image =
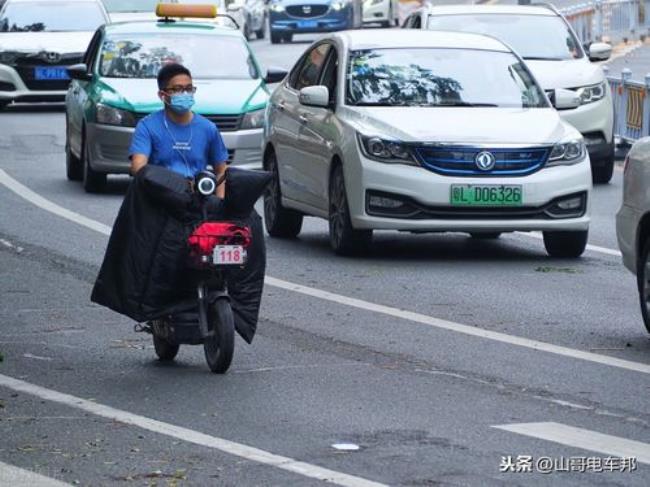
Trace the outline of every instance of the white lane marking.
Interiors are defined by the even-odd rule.
[[[0,485],[15,487],[71,487],[71,484],[66,483],[26,470],[1,462],[0,463]]]
[[[4,170],[0,169],[0,183],[7,187],[19,196],[42,209],[95,231],[102,234],[109,236],[111,232],[111,227],[86,217],[80,214],[55,204],[39,195],[35,192],[9,176]]]
[[[551,344],[543,342],[478,328],[392,307],[377,304],[358,299],[352,298],[267,276],[264,282],[268,285],[344,305],[389,316],[459,333],[535,350],[542,351],[558,355],[647,374],[650,374],[650,364],[639,363],[613,357]],[[0,182],[20,196],[32,202],[38,201],[38,207],[95,230],[106,235],[110,235],[110,227],[63,208],[41,197],[28,188],[14,180],[4,171],[0,168]]]
[[[74,396],[49,389],[7,376],[0,374],[0,386],[87,412],[94,415],[134,426],[190,443],[218,450],[222,452],[310,478],[348,487],[386,487],[382,484],[296,460],[292,458],[278,455],[256,448],[167,423],[118,409]]]
[[[587,244],[586,248],[587,250],[612,256],[621,257],[622,255],[620,251],[618,250],[608,248],[589,244]],[[543,234],[539,232],[515,232],[516,235],[532,238],[539,240],[543,240]]]
[[[32,353],[27,353],[23,354],[23,357],[28,358],[29,358],[41,361],[52,361],[53,359],[49,357],[40,356],[31,354]]]
[[[340,295],[267,276],[266,283],[272,286],[344,305],[389,316],[455,332],[508,344],[591,362],[643,373],[650,374],[650,365],[574,349],[525,338],[505,334],[445,320],[418,313],[369,302],[358,299]]]
[[[639,463],[650,464],[650,444],[600,433],[589,430],[552,422],[541,422],[537,423],[526,423],[499,425],[491,426],[494,428],[527,436],[541,439],[569,446],[620,457],[635,457]]]

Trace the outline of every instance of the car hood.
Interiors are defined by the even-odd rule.
[[[265,107],[268,97],[266,88],[260,79],[256,80],[195,80],[194,83],[197,88],[195,99],[194,111],[201,114],[237,114]],[[157,95],[158,90],[155,79],[128,79],[102,78],[100,82],[101,101],[114,107],[141,113],[149,113],[162,108],[162,103]]]
[[[94,33],[90,31],[84,32],[34,32],[4,33],[0,35],[0,52],[30,53],[46,51],[62,54],[71,53],[85,53]]]
[[[568,89],[578,88],[584,86],[596,84],[604,81],[605,77],[601,67],[585,60],[572,60],[552,61],[528,60],[526,62],[533,74],[544,90],[549,90],[561,88]]]
[[[532,109],[443,107],[344,107],[340,113],[356,130],[365,135],[375,135],[386,138],[395,138],[407,142],[436,142],[466,144],[538,144],[555,143],[570,134],[579,137],[579,133],[569,125],[562,121],[555,110],[551,108]]]

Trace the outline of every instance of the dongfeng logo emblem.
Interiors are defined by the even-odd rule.
[[[475,158],[475,163],[478,169],[484,171],[488,171],[494,168],[496,161],[495,157],[491,152],[484,151],[477,154]]]
[[[303,13],[308,14],[310,14],[312,10],[312,7],[308,5],[306,5],[302,7]]]

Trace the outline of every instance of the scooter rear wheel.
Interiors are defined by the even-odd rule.
[[[225,298],[219,298],[210,308],[208,314],[208,323],[210,331],[214,331],[214,335],[206,339],[204,343],[205,358],[211,371],[215,373],[222,374],[226,372],[231,364],[234,352],[234,318],[229,300]]]

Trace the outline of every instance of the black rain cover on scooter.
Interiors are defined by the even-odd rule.
[[[197,196],[191,193],[189,184],[185,178],[165,168],[147,164],[135,177],[127,192],[113,227],[104,259],[90,299],[141,323],[196,306],[196,290],[185,282],[187,266],[187,238],[201,219],[200,205]],[[245,215],[240,211],[228,212],[221,200],[212,196],[207,206],[210,220],[234,219],[252,229],[252,245],[248,250],[249,259],[243,269],[230,270],[228,284],[237,332],[250,344],[256,329],[263,288],[266,259],[264,237],[260,217],[251,207]],[[253,197],[245,186],[246,172],[252,172],[252,180],[257,183],[262,172],[238,170],[236,178],[240,185],[232,190],[231,200],[237,200],[238,191],[244,191],[247,197]],[[265,186],[252,184],[250,189],[257,200]],[[227,177],[226,195],[231,189]]]

